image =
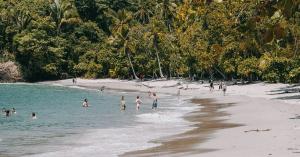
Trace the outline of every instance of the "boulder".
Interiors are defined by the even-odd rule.
[[[7,62],[0,63],[0,82],[15,82],[21,80],[21,75],[20,71],[18,67],[15,63],[16,62],[9,61]]]

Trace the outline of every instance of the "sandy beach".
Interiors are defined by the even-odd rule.
[[[66,80],[43,82],[41,84],[46,84],[62,86],[66,86],[74,88],[84,88],[99,89],[104,86],[104,89],[129,91],[152,92],[172,94],[175,98],[179,91],[181,96],[189,97],[191,102],[200,108],[184,116],[184,119],[192,123],[192,129],[183,133],[160,139],[155,139],[149,141],[160,145],[151,148],[143,149],[119,154],[122,156],[193,156],[216,157],[220,156],[227,157],[239,156],[256,157],[264,156],[289,157],[299,156],[300,152],[300,99],[299,86],[295,85],[281,84],[273,84],[259,83],[247,85],[238,85],[228,86],[225,97],[222,92],[218,90],[216,85],[214,91],[209,91],[208,84],[203,84],[196,82],[187,82],[179,80],[137,82],[133,81],[106,79],[92,80],[78,79],[77,84],[73,84],[71,80]]]

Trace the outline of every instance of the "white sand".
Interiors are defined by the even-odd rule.
[[[218,86],[215,86],[216,91],[210,92],[208,88],[208,84],[192,83],[182,83],[185,81],[149,81],[145,82],[125,81],[110,79],[88,80],[78,78],[76,86],[72,84],[72,80],[66,80],[47,82],[43,82],[43,84],[52,84],[74,87],[78,86],[98,89],[102,86],[110,89],[137,90],[145,92],[152,91],[152,92],[176,94],[180,88],[189,88],[186,90],[180,90],[180,95],[186,95],[197,98],[213,98],[220,102],[224,102],[237,103],[232,107],[223,109],[232,115],[223,118],[232,123],[244,124],[244,126],[228,129],[221,130],[214,133],[212,139],[195,147],[218,149],[220,150],[198,155],[190,155],[190,156],[213,157],[263,157],[267,156],[286,157],[296,157],[300,156],[300,119],[291,119],[300,115],[300,92],[296,90],[299,86],[293,86],[286,84],[269,84],[261,83],[241,86],[236,85],[227,87],[227,92],[225,97],[222,92],[217,90]],[[261,130],[270,129],[270,131],[254,131],[246,132],[244,131],[255,130]]]

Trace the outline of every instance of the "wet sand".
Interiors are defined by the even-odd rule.
[[[214,102],[214,99],[192,99],[191,102],[196,104],[200,106],[200,109],[196,111],[190,113],[186,116],[184,118],[189,121],[193,123],[192,127],[196,127],[191,130],[184,133],[172,136],[169,138],[156,140],[150,142],[162,144],[159,146],[155,147],[144,150],[141,150],[130,152],[125,153],[119,156],[126,157],[133,157],[168,156],[173,156],[194,155],[207,152],[216,151],[218,150],[213,148],[207,149],[201,148],[201,143],[213,138],[213,133],[219,130],[229,128],[237,127],[243,125],[239,124],[227,123],[226,119],[222,119],[223,116],[226,116],[230,114],[220,110],[229,107],[235,104],[230,103],[225,103],[223,104]]]

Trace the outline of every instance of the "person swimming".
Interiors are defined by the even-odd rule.
[[[12,108],[12,113],[16,114],[17,113],[15,108]]]
[[[140,108],[141,103],[142,105],[142,101],[141,101],[139,96],[137,96],[136,99],[136,110],[139,110]]]
[[[12,114],[11,113],[10,110],[5,110],[5,116],[8,117]]]
[[[34,112],[33,111],[31,115],[32,119],[37,119],[36,113]]]
[[[83,103],[82,106],[85,107],[89,107],[88,100],[85,98]]]
[[[120,108],[121,110],[125,110],[126,108],[124,97],[123,95],[121,98]]]

